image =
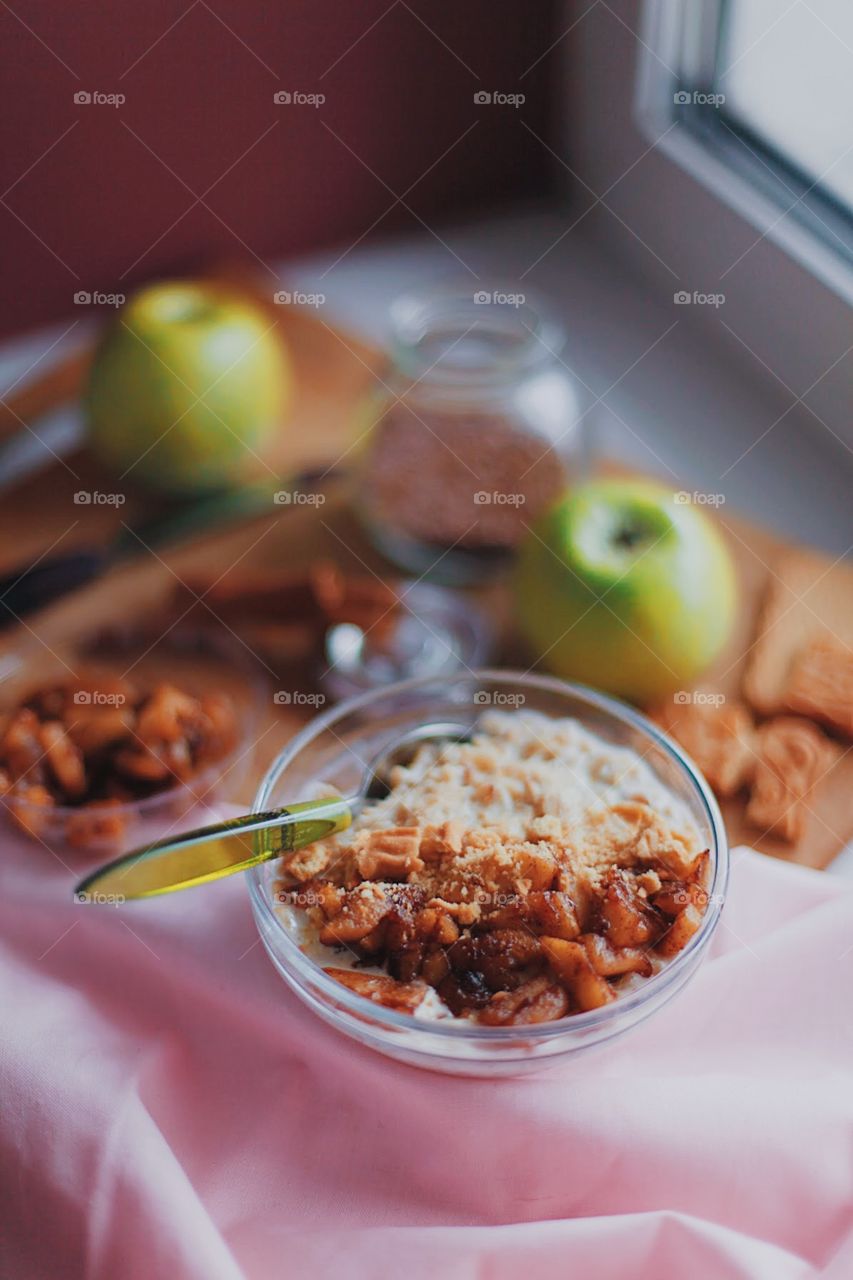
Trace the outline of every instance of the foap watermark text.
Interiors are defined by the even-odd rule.
[[[123,505],[126,501],[126,495],[122,493],[109,493],[96,490],[92,491],[81,490],[74,493],[73,499],[74,505],[112,505],[118,507]]]
[[[114,293],[78,291],[74,295],[74,305],[110,306],[118,308],[126,302],[126,295],[122,293]]]
[[[316,92],[308,93],[296,90],[292,91],[280,90],[273,93],[273,100],[276,105],[289,105],[319,107],[325,103],[326,99],[325,94]]]
[[[326,503],[326,494],[309,491],[295,491],[282,490],[274,493],[274,504],[279,505],[290,505],[321,506]]]
[[[673,300],[676,305],[689,305],[710,306],[718,308],[725,304],[726,298],[725,293],[707,293],[697,290],[690,291],[680,290],[674,293]]]
[[[104,706],[119,707],[123,706],[127,701],[126,695],[118,692],[112,692],[101,690],[76,690],[73,696],[74,704],[80,706],[93,706],[100,707]]]
[[[490,505],[519,507],[524,505],[526,501],[526,495],[522,493],[508,493],[501,491],[476,491],[473,496],[474,504],[478,506]]]
[[[473,696],[474,704],[480,706],[494,706],[521,707],[526,701],[525,694],[501,691],[477,690]]]
[[[520,292],[511,292],[480,290],[474,294],[474,303],[478,305],[498,305],[509,306],[518,308],[525,305],[526,295]]]
[[[326,297],[323,293],[279,290],[272,296],[276,305],[291,305],[316,308],[325,304]]]
[[[679,491],[674,494],[673,501],[678,505],[694,505],[718,507],[724,505],[726,501],[725,495],[718,493],[714,493]]]
[[[517,108],[523,105],[526,100],[525,94],[517,92],[511,93],[500,91],[481,91],[474,92],[473,99],[475,105],[504,105]]]
[[[93,91],[77,90],[73,96],[73,100],[76,105],[104,105],[118,108],[126,103],[126,96],[121,93],[107,93],[99,91]]]
[[[318,708],[324,705],[326,701],[325,695],[317,692],[278,690],[273,694],[273,700],[276,705],[297,706],[305,706]]]
[[[677,705],[711,706],[718,707],[724,705],[726,701],[726,696],[720,692],[700,691],[682,691],[676,692],[673,696],[673,702]]]
[[[673,93],[673,101],[676,106],[690,106],[694,105],[720,107],[724,105],[726,100],[726,95],[722,93],[697,90],[688,91],[682,90]]]

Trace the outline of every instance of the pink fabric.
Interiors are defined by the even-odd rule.
[[[510,1280],[576,1275],[588,1280],[742,1278],[777,1280],[853,1277],[853,894],[843,881],[736,852],[731,897],[710,956],[691,985],[660,1015],[619,1041],[539,1077],[507,1081],[455,1080],[396,1065],[343,1039],[303,1008],[278,979],[256,937],[243,884],[236,880],[124,909],[82,907],[68,900],[72,875],[42,849],[6,838],[0,920],[5,1033],[0,1070],[4,1275],[19,1280],[90,1277],[94,1280],[237,1280],[241,1277],[364,1277],[370,1280]]]

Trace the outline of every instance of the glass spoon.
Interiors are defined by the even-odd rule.
[[[266,812],[248,814],[169,837],[132,851],[95,870],[77,884],[74,896],[78,902],[111,905],[131,899],[152,897],[215,880],[246,869],[308,845],[347,828],[366,801],[380,799],[390,791],[387,776],[393,766],[411,760],[412,750],[429,741],[463,741],[470,738],[471,726],[452,723],[435,723],[420,726],[383,749],[366,768],[357,792],[349,797],[334,796],[297,802]]]

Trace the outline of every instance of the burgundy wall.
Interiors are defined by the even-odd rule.
[[[433,226],[451,212],[545,189],[551,167],[549,154],[522,125],[522,119],[541,137],[548,133],[550,55],[524,75],[556,37],[551,0],[461,0],[457,3],[387,0],[218,0],[13,0],[0,10],[0,32],[5,64],[4,110],[0,115],[0,222],[4,252],[0,333],[71,313],[75,290],[126,291],[130,283],[249,249],[263,259],[325,243],[349,244],[376,222],[375,232],[418,220],[393,199],[415,183],[405,202]],[[323,106],[276,106],[272,96],[278,89],[326,94]],[[526,94],[523,107],[475,105],[477,90]],[[77,91],[125,94],[121,107],[74,104]]]

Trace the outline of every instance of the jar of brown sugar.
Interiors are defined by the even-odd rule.
[[[371,406],[368,440],[358,467],[355,504],[362,521],[381,553],[409,572],[452,584],[475,581],[508,562],[528,527],[579,473],[582,457],[580,400],[574,380],[561,358],[564,331],[522,292],[444,289],[403,296],[391,308],[392,342]]]

